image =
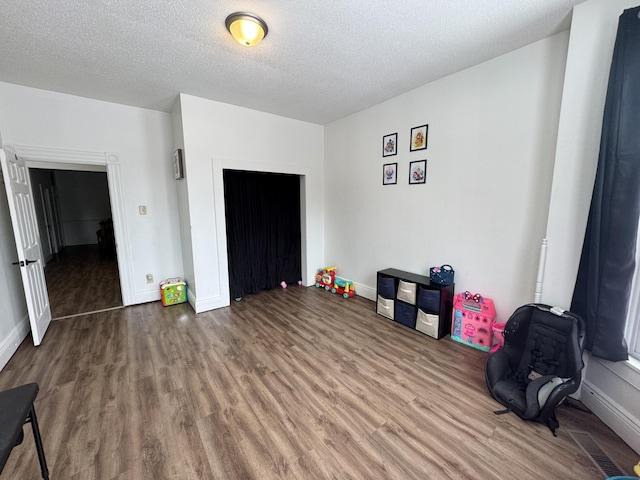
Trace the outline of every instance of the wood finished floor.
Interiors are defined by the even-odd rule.
[[[557,412],[561,426],[555,439],[544,425],[523,421],[512,414],[496,416],[492,412],[500,407],[487,392],[483,373],[484,353],[446,339],[437,341],[375,314],[373,302],[358,297],[348,300],[313,287],[291,287],[249,296],[230,307],[195,315],[187,303],[165,308],[158,302],[52,322],[42,345],[34,348],[28,337],[0,374],[0,389],[34,381],[41,384],[36,406],[52,480],[229,479],[599,479],[603,478],[566,432],[570,428],[589,431],[602,448],[628,472],[638,456],[594,416],[562,406]],[[41,478],[31,434],[26,428],[24,443],[13,450],[1,478],[26,480]]]
[[[122,306],[122,302],[118,268],[115,255],[101,255],[97,245],[67,246],[47,264],[45,270],[45,275],[53,319],[72,315]]]

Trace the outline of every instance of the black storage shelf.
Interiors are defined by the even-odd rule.
[[[408,327],[416,329],[434,338],[439,339],[450,333],[454,292],[454,285],[443,286],[431,282],[429,277],[391,268],[377,271],[376,312]],[[403,291],[398,299],[398,288],[402,280]],[[414,296],[410,294],[412,288],[416,290]]]

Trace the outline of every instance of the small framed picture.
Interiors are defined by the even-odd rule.
[[[383,137],[383,157],[395,155],[397,154],[397,133],[393,133],[395,134],[390,134]]]
[[[178,149],[173,153],[174,170],[175,178],[176,180],[184,178],[184,169],[183,160],[182,149]]]
[[[409,175],[409,184],[424,184],[426,180],[426,171],[427,159],[423,160],[415,161],[410,162]]]
[[[423,125],[411,129],[410,142],[410,151],[422,150],[427,148],[428,125]]]
[[[383,165],[383,185],[389,185],[397,183],[397,163],[391,163]]]

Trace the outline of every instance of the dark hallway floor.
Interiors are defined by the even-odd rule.
[[[101,255],[97,245],[67,246],[45,266],[45,275],[52,313],[54,319],[72,315],[92,312],[122,306],[122,302],[118,268],[115,255]]]

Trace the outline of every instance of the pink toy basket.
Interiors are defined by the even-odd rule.
[[[490,350],[490,353],[493,353],[503,347],[504,343],[504,330],[506,323],[502,322],[495,322],[492,328],[493,332],[493,344]]]
[[[454,305],[451,334],[451,339],[483,351],[489,352],[492,346],[493,330],[496,314],[493,300],[489,298],[483,298],[478,295],[472,296],[466,292],[454,296]]]

